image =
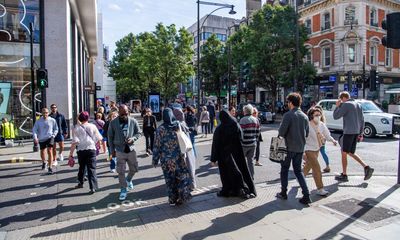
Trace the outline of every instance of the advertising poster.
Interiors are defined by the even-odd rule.
[[[8,108],[10,97],[11,90],[11,86],[12,86],[10,82],[0,82],[0,114],[8,114],[9,109]]]
[[[160,113],[160,95],[158,94],[151,93],[153,94],[149,94],[149,104],[150,108],[153,113]]]

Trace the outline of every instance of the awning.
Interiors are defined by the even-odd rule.
[[[384,92],[387,94],[400,94],[400,88],[395,88],[387,90]]]

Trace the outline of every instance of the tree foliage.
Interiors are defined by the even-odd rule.
[[[203,80],[204,85],[203,90],[209,93],[215,93],[219,99],[220,98],[224,83],[226,82],[227,78],[228,65],[226,49],[224,46],[214,33],[209,37],[206,42],[203,46],[201,53],[201,59],[200,64],[201,68],[201,76]]]
[[[296,56],[295,52],[296,46],[296,29],[297,19],[293,8],[289,6],[284,7],[277,5],[273,6],[266,4],[259,11],[255,13],[252,20],[248,26],[242,26],[229,40],[232,46],[232,50],[233,62],[238,70],[243,62],[248,62],[251,67],[251,81],[257,86],[262,87],[270,91],[275,100],[277,92],[279,86],[291,87],[296,74],[294,67]],[[299,86],[303,86],[306,80],[316,74],[315,69],[311,66],[303,63],[303,59],[308,50],[303,46],[307,38],[307,34],[304,27],[300,25],[299,32],[299,56],[300,62],[298,74]]]
[[[165,26],[159,22],[154,32],[147,32],[136,35],[130,33],[116,43],[117,48],[110,64],[110,76],[116,80],[118,96],[126,97],[125,101],[133,97],[145,98],[147,93],[152,90],[160,92],[163,97],[167,100],[174,97],[178,92],[178,84],[187,82],[188,78],[193,75],[193,66],[188,64],[191,60],[193,53],[191,46],[194,38],[183,28],[177,30],[175,25]]]

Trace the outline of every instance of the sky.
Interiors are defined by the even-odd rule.
[[[175,24],[178,28],[183,27],[187,28],[197,21],[197,5],[196,0],[99,0],[98,9],[103,15],[103,43],[110,48],[110,59],[115,51],[115,42],[132,32],[134,34],[149,31],[154,31],[156,24],[161,22],[165,25]],[[235,5],[236,15],[228,15],[229,8],[218,10],[214,15],[228,16],[240,19],[246,15],[245,0],[208,0],[206,1],[220,3],[231,4]],[[200,5],[200,17],[206,15],[218,7],[212,6]]]

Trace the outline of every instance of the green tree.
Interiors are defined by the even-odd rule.
[[[137,35],[129,34],[116,43],[117,48],[115,54],[110,63],[110,76],[116,80],[117,84],[117,95],[129,98],[136,96],[144,99],[149,90],[155,90],[160,91],[163,97],[167,100],[174,97],[178,92],[178,84],[187,82],[188,78],[193,74],[193,66],[189,64],[191,60],[193,53],[191,46],[193,39],[191,35],[183,27],[177,31],[175,25],[165,26],[160,23],[156,27],[155,32],[147,32]]]
[[[226,49],[224,46],[214,33],[210,36],[202,47],[200,65],[201,72],[201,76],[203,80],[203,90],[208,93],[215,93],[220,100],[221,96],[221,92],[225,81],[224,81],[227,77],[227,73],[228,67]]]
[[[296,44],[295,32],[297,19],[293,8],[289,6],[283,7],[278,5],[272,6],[267,4],[261,9],[255,13],[252,20],[248,26],[242,26],[229,40],[232,45],[232,53],[234,64],[238,70],[241,63],[248,62],[251,67],[251,81],[257,86],[267,89],[271,92],[273,99],[276,99],[277,91],[279,86],[293,86],[293,81],[296,74],[294,66],[296,58],[295,48]],[[307,39],[307,34],[304,27],[300,25],[299,34],[299,54],[300,64],[298,73],[299,87],[304,85],[316,72],[312,65],[302,63],[304,56],[308,51],[303,45]]]

